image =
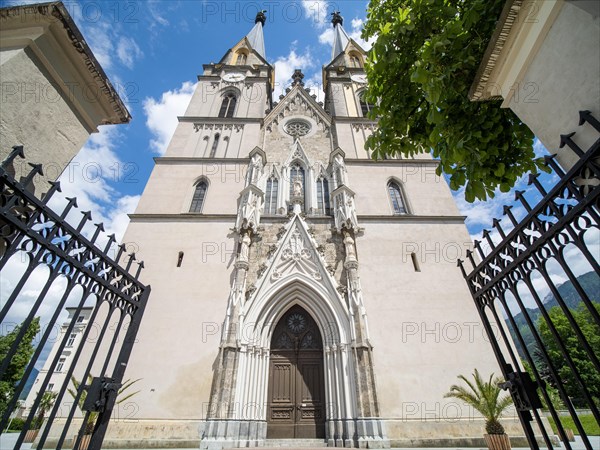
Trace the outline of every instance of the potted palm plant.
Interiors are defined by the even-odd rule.
[[[92,412],[89,413],[84,430],[84,435],[82,438],[79,447],[75,450],[86,450],[88,448],[98,415],[98,412]],[[137,391],[127,395],[125,397],[121,397],[124,392],[134,384],[142,379],[137,379],[135,380],[126,380],[117,393],[117,399],[115,403],[117,406],[141,391]],[[81,383],[72,375],[71,379],[74,389],[69,388],[68,391],[74,399],[77,398],[77,394]],[[83,389],[78,401],[78,405],[85,418],[86,413],[83,408],[87,395],[87,390]],[[90,374],[88,374],[88,386],[91,384],[94,377]],[[78,441],[75,435],[74,444]]]
[[[494,379],[492,373],[488,381],[484,381],[476,368],[473,374],[474,382],[469,381],[465,376],[459,374],[458,378],[465,382],[468,386],[456,385],[452,385],[449,392],[443,397],[448,398],[455,398],[460,400],[471,406],[483,415],[486,421],[484,438],[489,449],[492,450],[507,450],[511,449],[510,440],[499,420],[503,412],[512,404],[512,398],[508,395],[500,397],[501,388],[498,386],[502,381],[499,377]]]
[[[32,421],[30,428],[27,432],[24,439],[24,443],[32,443],[36,438],[43,423],[46,414],[53,406],[55,401],[58,394],[57,392],[47,391],[42,395],[38,408],[38,412],[36,417]]]

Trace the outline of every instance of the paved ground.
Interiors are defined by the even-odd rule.
[[[14,432],[9,434],[2,434],[0,437],[0,450],[12,450],[16,441],[18,435]],[[572,444],[574,450],[584,450],[585,448],[580,438],[576,437],[577,441]],[[600,436],[590,438],[594,449],[600,449]],[[450,449],[457,450],[486,450],[488,449],[466,448],[451,447]],[[25,445],[21,446],[21,450],[28,450],[32,448],[30,444]],[[309,450],[332,450],[329,448],[320,449],[312,448],[308,449]],[[286,447],[285,450],[301,450],[291,447]],[[419,450],[440,450],[439,448],[433,449],[422,448]],[[270,450],[266,448],[261,448],[261,450]],[[554,447],[557,449],[565,447]],[[175,450],[185,450],[183,449],[172,449]],[[516,448],[512,450],[520,450]],[[398,450],[405,450],[403,449],[395,449]]]

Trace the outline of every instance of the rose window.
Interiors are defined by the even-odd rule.
[[[311,126],[308,122],[301,120],[293,120],[286,123],[285,130],[289,135],[297,137],[306,135],[311,131]]]
[[[289,316],[287,322],[288,328],[295,334],[299,334],[305,329],[306,325],[306,319],[300,314],[296,313]]]

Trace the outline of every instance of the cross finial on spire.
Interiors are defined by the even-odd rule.
[[[342,16],[341,15],[340,11],[335,11],[331,13],[332,17],[332,19],[331,23],[332,23],[334,27],[338,24],[342,26],[343,26],[343,22],[344,20]]]
[[[300,69],[296,69],[292,77],[293,82],[292,85],[293,86],[297,85],[304,86],[303,80],[304,76],[304,75]]]
[[[263,26],[264,28],[266,21],[266,14],[267,10],[262,10],[257,13],[255,21],[255,24],[260,22]]]

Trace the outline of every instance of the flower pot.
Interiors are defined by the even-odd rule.
[[[26,443],[33,443],[39,432],[39,429],[31,429],[26,431],[25,437],[23,442]]]
[[[90,434],[85,434],[82,438],[77,448],[75,448],[75,445],[77,441],[78,436],[76,434],[73,441],[74,450],[87,450],[91,440],[92,435]]]
[[[510,450],[511,446],[509,438],[507,434],[496,435],[496,434],[493,435],[485,434],[484,437],[489,450]]]

